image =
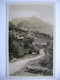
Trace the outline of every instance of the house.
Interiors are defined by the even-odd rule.
[[[39,54],[45,54],[44,49],[44,48],[40,49],[39,50]]]
[[[38,54],[36,52],[32,52],[33,56],[34,55]]]
[[[19,40],[23,40],[24,38],[22,35],[21,38],[18,34],[17,39]]]

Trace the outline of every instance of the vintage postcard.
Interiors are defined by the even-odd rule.
[[[55,7],[54,9],[55,4],[52,2],[47,3],[49,2],[42,3],[44,2],[40,3],[8,3],[7,6],[7,31],[8,37],[7,58],[7,75],[10,77],[42,77],[40,78],[45,77],[43,78],[48,77],[53,77],[54,75],[54,45],[53,47],[54,39],[54,17],[55,13],[54,11]]]

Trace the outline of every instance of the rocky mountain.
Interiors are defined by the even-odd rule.
[[[52,36],[53,36],[53,26],[50,24],[46,22],[45,22],[38,17],[32,16],[33,17],[25,18],[20,18],[18,21],[16,18],[15,22],[17,20],[16,24],[17,22],[17,27],[19,27],[21,29],[27,30],[40,31],[38,32],[48,34]]]
[[[16,25],[21,21],[17,18],[15,18],[11,20],[12,23]]]
[[[25,17],[21,17],[19,18],[15,18],[11,20],[12,23],[16,25],[21,22],[21,21],[25,19],[25,20],[28,19],[27,17],[23,18]]]

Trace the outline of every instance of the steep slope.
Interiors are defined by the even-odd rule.
[[[31,30],[38,31],[41,33],[43,33],[48,34],[52,36],[53,34],[53,26],[52,25],[45,22],[40,19],[40,18],[34,16],[28,19],[24,19],[21,21],[20,22],[17,26],[18,27],[21,29]]]
[[[29,21],[33,26],[34,23],[34,29],[36,29],[41,33],[50,34],[48,35],[53,35],[53,26],[50,24],[46,22],[45,22],[39,18],[34,16],[30,18]]]
[[[15,18],[11,20],[12,23],[16,25],[21,22],[21,21],[25,19],[26,20],[30,18],[27,17],[23,18],[25,17],[21,17],[19,18]]]
[[[11,20],[12,23],[16,25],[23,19],[21,18],[15,18]]]

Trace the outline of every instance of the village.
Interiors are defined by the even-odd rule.
[[[23,55],[28,54],[35,55],[41,54],[39,55],[44,54],[46,55],[48,52],[46,49],[46,45],[47,46],[50,44],[47,42],[40,42],[40,39],[38,38],[36,38],[35,34],[29,30],[26,36],[24,33],[25,32],[19,31],[18,32],[14,30],[9,33],[13,34],[14,39],[18,42],[20,43],[17,43],[21,45],[19,47],[21,48],[18,48],[22,50],[20,50],[21,52],[20,54],[19,52],[19,56],[21,53],[23,54],[21,57],[23,56],[24,57]],[[17,60],[16,57],[12,56],[12,60],[10,61],[16,61]],[[25,50],[23,52],[22,48],[23,49]],[[16,46],[15,43],[14,45]],[[23,47],[24,47],[25,48],[23,48]],[[13,57],[14,57],[14,58],[13,59]]]

